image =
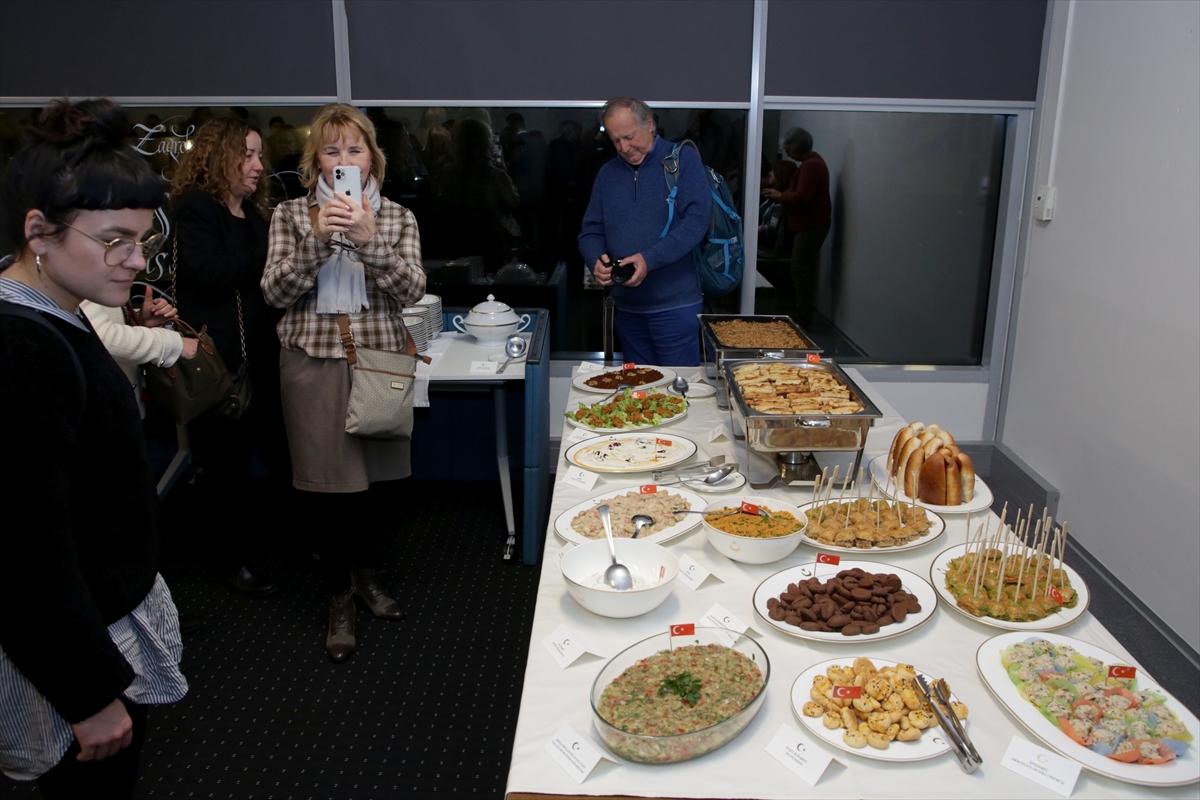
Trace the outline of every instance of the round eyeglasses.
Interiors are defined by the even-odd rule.
[[[167,238],[164,233],[156,232],[141,242],[125,237],[121,237],[106,241],[62,221],[61,224],[104,246],[105,250],[104,261],[107,266],[119,266],[129,259],[134,252],[134,248],[140,246],[145,260],[149,262],[158,254]]]

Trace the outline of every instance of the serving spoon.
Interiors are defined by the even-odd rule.
[[[681,376],[677,376],[670,387],[686,399],[686,395],[689,388],[689,382]]]
[[[698,476],[683,478],[664,484],[657,484],[660,486],[670,486],[679,484],[694,485],[698,482],[710,485],[715,485],[721,482],[736,470],[740,466],[736,463],[732,463],[720,467],[710,474],[705,476]]]
[[[606,534],[612,562],[606,569],[603,575],[604,584],[618,591],[626,591],[632,588],[632,577],[627,567],[617,561],[608,504],[599,505],[597,510]]]
[[[659,470],[654,472],[654,477],[655,481],[660,480],[663,475],[670,474],[680,475],[686,473],[701,471],[722,465],[727,458],[723,455],[715,455],[705,464],[673,470]]]
[[[635,530],[631,538],[636,540],[644,525],[653,524],[653,519],[647,515],[641,514],[632,516],[631,521],[636,525]]]
[[[506,340],[504,349],[509,358],[497,369],[496,374],[500,374],[504,372],[506,367],[515,359],[524,355],[528,345],[527,341],[515,333]]]

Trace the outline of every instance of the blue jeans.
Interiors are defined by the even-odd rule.
[[[615,322],[616,332],[620,339],[624,361],[659,366],[698,366],[700,362],[699,322],[697,315],[702,311],[702,302],[691,305],[659,312],[644,314],[630,312],[617,308]]]

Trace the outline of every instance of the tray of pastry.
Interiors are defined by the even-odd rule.
[[[729,389],[731,423],[735,433],[744,437],[751,448],[760,452],[861,450],[874,420],[882,418],[882,413],[838,365],[830,361],[812,362],[794,359],[775,360],[726,361],[723,374]]]

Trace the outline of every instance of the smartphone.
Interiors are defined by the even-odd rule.
[[[360,167],[355,166],[338,166],[333,169],[334,181],[334,191],[338,196],[352,200],[356,204],[361,204],[362,188]]]

